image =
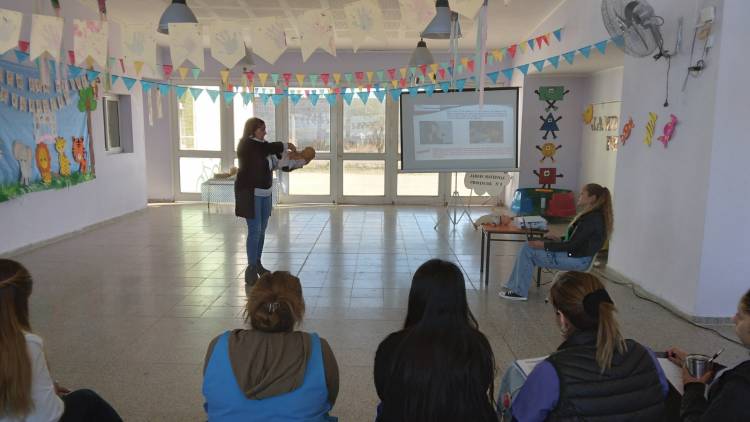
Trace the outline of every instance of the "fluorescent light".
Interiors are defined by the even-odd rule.
[[[198,23],[198,20],[192,11],[186,4],[186,0],[172,0],[172,3],[166,8],[161,17],[158,28],[158,32],[168,34],[168,25],[171,23]]]

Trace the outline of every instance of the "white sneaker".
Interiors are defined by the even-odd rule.
[[[525,297],[521,296],[510,290],[509,290],[504,291],[499,293],[499,297],[507,300],[518,301],[527,301],[527,297]]]

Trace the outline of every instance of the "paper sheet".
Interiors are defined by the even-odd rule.
[[[74,47],[75,58],[78,64],[85,63],[89,56],[104,69],[108,64],[108,26],[107,22],[88,20],[81,20],[75,19],[73,25]]]
[[[153,27],[150,25],[121,25],[122,33],[121,42],[123,54],[128,60],[133,62],[138,61],[149,64],[153,67],[156,63],[156,40],[153,33]]]
[[[245,55],[245,45],[241,26],[223,22],[210,26],[210,39],[211,55],[228,69],[233,68]]]
[[[49,55],[58,61],[60,55],[63,26],[63,19],[52,16],[41,15],[33,14],[32,19],[30,46],[30,60],[34,60],[46,51]]]
[[[307,61],[314,51],[319,47],[334,56],[336,55],[334,21],[331,13],[323,9],[319,10],[307,10],[298,20],[298,24],[303,61]]]
[[[450,0],[450,9],[470,19],[474,19],[476,17],[477,13],[482,6],[485,0]]]
[[[659,358],[657,359],[666,377],[672,386],[678,391],[680,395],[684,395],[684,386],[683,381],[682,368],[665,358]]]
[[[17,47],[20,36],[23,14],[19,12],[4,9],[0,9],[0,55],[11,49]]]
[[[253,52],[271,64],[275,63],[283,52],[287,49],[287,42],[286,33],[282,21],[276,17],[270,17],[254,20],[253,22],[251,35]]]
[[[199,24],[187,23],[180,23],[176,24],[170,23],[169,27],[170,49],[172,64],[174,67],[181,66],[187,59],[196,67],[202,70],[204,69],[204,53],[201,27]]]
[[[360,46],[367,37],[377,40],[387,42],[384,26],[384,18],[378,4],[375,0],[361,0],[354,3],[350,3],[344,7],[350,29],[353,51],[356,52]]]
[[[421,32],[429,24],[436,14],[436,3],[432,0],[399,0],[401,15],[401,22],[405,22],[410,29],[415,29]]]

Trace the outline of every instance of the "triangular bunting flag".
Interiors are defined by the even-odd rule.
[[[376,73],[377,76],[379,81],[384,82],[385,80],[385,71],[383,70],[378,70]]]
[[[136,72],[136,73],[139,77],[141,73],[143,68],[144,62],[140,61],[134,61],[134,68]]]
[[[153,83],[152,82],[144,81],[142,79],[141,84],[142,88],[145,93],[148,93],[152,87],[153,85]]]
[[[296,74],[296,79],[298,83],[299,86],[301,86],[305,83],[304,82],[306,75],[304,74]]]
[[[373,92],[380,103],[384,103],[383,102],[385,98],[386,94],[385,90],[378,89]]]
[[[329,83],[330,74],[328,73],[321,73],[320,76],[324,86],[327,86]]]
[[[398,87],[399,82],[400,81],[395,79],[391,81],[391,83],[393,87],[394,88]]]
[[[536,68],[538,72],[542,72],[545,60],[541,60],[533,62],[534,67]]]
[[[590,54],[591,47],[590,45],[579,49],[578,51],[580,51],[582,55],[586,58],[589,58]]]
[[[285,96],[284,94],[274,94],[271,96],[274,106],[278,107],[282,102],[284,100]]]
[[[554,35],[557,40],[557,41],[561,41],[561,38],[562,28],[561,28],[554,31],[553,32]]]
[[[406,88],[408,86],[408,82],[406,78],[401,78],[399,81],[399,86],[402,88]]]
[[[565,60],[570,64],[573,64],[575,55],[575,51],[571,51],[567,52],[562,55]]]
[[[475,65],[475,61],[473,60],[469,60],[467,63],[467,67],[469,72],[474,72]]]
[[[503,54],[501,50],[493,50],[492,53],[492,57],[498,62],[502,61],[503,57]]]
[[[529,64],[523,64],[525,65],[518,66],[517,69],[519,69],[524,76],[527,75],[528,70],[529,66]]]
[[[428,97],[433,95],[435,88],[435,84],[425,85],[425,91]]]
[[[511,58],[514,58],[516,53],[517,46],[518,45],[514,44],[507,48],[508,53],[510,54]]]
[[[261,101],[263,105],[266,105],[270,96],[269,94],[265,93],[261,93],[260,96]]]
[[[220,93],[218,90],[206,90],[206,91],[213,102],[215,103]]]
[[[162,96],[168,95],[170,89],[170,85],[166,84],[159,84],[159,91]]]
[[[82,68],[75,66],[69,66],[69,74],[71,78],[77,78],[80,74],[82,72]]]
[[[137,80],[132,78],[126,77],[122,77],[122,79],[125,85],[129,92],[131,90],[137,81]]]
[[[445,79],[446,77],[446,70],[444,68],[440,68],[438,71],[438,73],[440,77],[440,79]]]
[[[182,99],[186,92],[187,92],[187,88],[183,86],[176,86],[175,89],[176,95],[178,100]]]
[[[417,76],[417,67],[415,66],[410,66],[408,70],[408,75],[411,75],[415,77]]]
[[[364,104],[366,104],[369,98],[369,95],[370,93],[366,91],[361,91],[357,93],[358,96],[363,103]]]
[[[268,73],[261,72],[263,73],[258,73],[258,77],[261,85],[266,85],[266,82],[268,77]]]
[[[271,73],[271,75],[270,75],[272,83],[275,87],[276,84],[277,86],[278,80],[280,76],[278,73]]]
[[[89,81],[93,82],[99,76],[100,72],[92,70],[88,70],[87,73],[87,77]]]
[[[319,94],[316,93],[316,92],[309,95],[308,94],[308,99],[313,106],[316,106],[318,101],[320,97]]]
[[[606,49],[608,41],[609,40],[605,40],[595,44],[596,49],[603,55],[606,54]]]
[[[619,47],[621,47],[621,49],[624,45],[624,37],[621,35],[615,36],[617,37],[612,38],[612,42]]]
[[[443,92],[448,92],[450,88],[450,82],[446,81],[440,83],[440,87]]]
[[[245,93],[242,93],[243,103],[246,107],[252,100],[252,94],[248,92],[244,92]]]
[[[519,46],[520,50],[522,54],[525,54],[527,49],[528,49],[527,44],[528,43],[520,43]]]
[[[459,74],[463,73],[464,69],[464,68],[463,64],[458,64],[456,67],[455,73],[458,74]],[[450,71],[450,68],[449,69]]]
[[[402,78],[406,78],[406,77],[408,73],[408,69],[405,67],[403,67],[399,69],[399,70],[401,77]]]
[[[391,97],[393,100],[394,101],[398,101],[400,97],[401,93],[401,90],[399,89],[391,89],[390,92]]]
[[[111,85],[114,86],[117,81],[120,77],[117,75],[111,75]]]
[[[220,69],[220,74],[222,82],[224,85],[225,87],[228,83],[228,77],[229,79],[230,70],[228,69],[222,69],[221,71]]]
[[[366,71],[368,83],[372,83],[375,72],[371,71]]]
[[[291,82],[292,74],[288,72],[284,72],[282,76],[284,81],[285,86],[289,86],[290,82]]]
[[[339,85],[340,83],[341,78],[341,74],[339,73],[333,73],[333,80],[335,84],[335,85]]]
[[[232,103],[233,99],[234,99],[235,93],[230,91],[225,91],[224,94],[224,100],[226,104],[228,104]]]
[[[354,93],[350,91],[349,92],[343,93],[342,96],[345,101],[348,104],[346,105],[351,105],[352,99],[353,101]]]
[[[534,50],[534,39],[529,39],[527,42],[528,45],[531,50]]]
[[[200,88],[189,88],[189,90],[193,99],[196,100],[198,99],[200,95],[204,92],[204,90]]]
[[[173,72],[173,67],[174,66],[165,64],[166,65],[162,65],[162,68],[164,76],[165,79],[169,79],[171,76]]]
[[[187,68],[183,67],[179,67],[178,69],[178,73],[179,73],[181,79],[184,80],[187,76],[189,70]]]
[[[29,59],[29,54],[19,50],[14,50],[16,57],[16,58],[19,63],[22,63]]]
[[[318,75],[316,74],[310,74],[308,77],[310,81],[312,86],[316,86],[317,85]]]
[[[395,68],[391,68],[387,70],[389,77],[390,80],[396,79],[396,70]]]
[[[548,46],[550,45],[549,36],[550,38],[550,33],[548,33],[542,36],[542,41]]]
[[[412,96],[416,96],[418,93],[418,88],[415,86],[411,86],[413,87],[409,87],[409,95]]]
[[[499,76],[499,71],[494,71],[496,72],[487,73],[487,77],[491,80],[493,84],[496,83]]]
[[[299,102],[302,96],[301,94],[290,94],[289,97],[292,103],[295,105]]]
[[[506,68],[508,69],[504,69],[500,72],[502,72],[506,79],[511,80],[512,78],[513,72],[513,68]]]
[[[560,56],[554,56],[547,59],[552,66],[556,69],[560,66],[559,65]]]
[[[536,43],[538,48],[541,48],[543,40],[543,36],[539,36],[535,38]]]
[[[456,80],[456,89],[459,91],[463,91],[464,87],[465,87],[466,79],[460,79]]]
[[[349,72],[348,72],[344,74],[345,81],[346,80],[350,85],[353,81],[353,74]]]
[[[336,104],[336,99],[337,95],[334,93],[328,93],[330,94],[325,94],[325,97],[328,103],[332,106]]]
[[[365,76],[365,72],[361,71],[358,71],[354,73],[355,77],[358,82],[362,82],[363,81]]]

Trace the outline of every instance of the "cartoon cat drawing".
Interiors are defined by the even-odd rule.
[[[58,154],[59,168],[59,172],[60,176],[70,176],[71,173],[70,162],[68,158],[65,153],[66,140],[60,136],[55,139],[55,149]]]
[[[83,137],[73,137],[72,152],[74,161],[79,164],[79,171],[82,175],[87,172],[86,151]]]

